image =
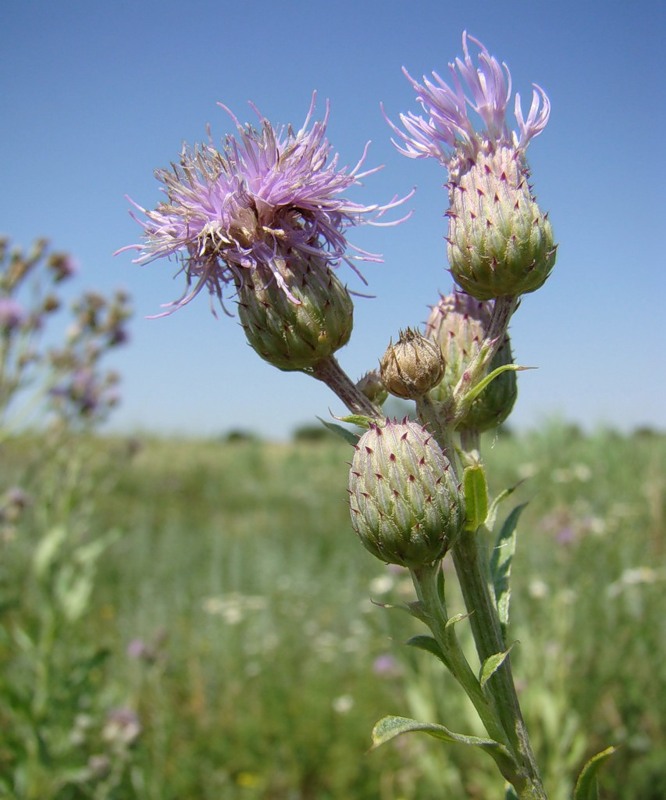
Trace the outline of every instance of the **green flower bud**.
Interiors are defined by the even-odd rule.
[[[357,443],[350,470],[349,487],[352,526],[367,549],[384,562],[415,568],[432,563],[443,557],[458,536],[464,521],[464,508],[462,495],[449,461],[431,435],[417,422],[405,420],[401,422],[387,420],[383,426],[373,425]]]
[[[446,362],[446,368],[443,379],[431,392],[431,397],[438,402],[447,403],[453,398],[454,390],[471,362],[477,355],[486,337],[493,311],[493,301],[479,301],[463,292],[455,292],[451,295],[441,297],[437,305],[433,307],[426,324],[426,336],[439,344]],[[472,404],[457,426],[459,430],[476,430],[481,432],[498,426],[510,415],[517,397],[517,381],[515,371],[507,370],[494,379]],[[501,366],[513,363],[509,337],[507,333],[486,372],[490,372]]]
[[[353,303],[347,290],[327,265],[311,265],[294,253],[290,263],[283,262],[280,268],[281,284],[269,270],[248,271],[238,289],[239,316],[249,343],[264,360],[285,371],[310,370],[318,363],[328,358],[349,341],[353,326]]]
[[[396,345],[390,344],[380,362],[380,373],[383,384],[391,394],[404,399],[415,399],[422,396],[439,383],[444,373],[444,361],[439,347],[416,331],[409,329],[401,331]]]
[[[358,390],[375,405],[380,406],[385,402],[388,396],[388,392],[385,387],[377,370],[371,370],[364,375],[356,384]]]
[[[477,299],[484,300],[502,296],[516,296],[534,291],[545,282],[555,262],[556,251],[550,222],[539,208],[528,184],[529,172],[520,152],[508,147],[501,147],[491,154],[479,154],[474,165],[450,185],[449,231],[447,253],[452,274],[459,286]]]

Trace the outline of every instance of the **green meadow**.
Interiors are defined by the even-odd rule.
[[[460,690],[429,655],[404,645],[420,628],[399,606],[414,597],[407,574],[383,566],[363,549],[352,532],[346,500],[350,446],[331,437],[274,444],[239,437],[228,441],[97,437],[45,434],[6,439],[0,449],[0,797],[34,800],[425,800],[468,797],[488,800],[505,796],[493,763],[484,753],[413,734],[370,752],[372,726],[382,715],[395,714],[440,722],[459,733],[481,734]],[[527,502],[519,523],[512,598],[512,658],[525,716],[552,800],[570,798],[574,776],[590,756],[611,744],[619,747],[600,772],[602,800],[662,800],[666,795],[666,437],[651,433],[624,436],[606,430],[589,435],[555,422],[540,432],[487,438],[483,446],[493,493],[520,484],[502,511]],[[460,610],[453,572],[447,569],[452,613]]]

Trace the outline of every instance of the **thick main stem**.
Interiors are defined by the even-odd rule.
[[[491,739],[503,746],[501,751],[489,751],[504,778],[513,785],[519,800],[545,800],[545,795],[540,793],[532,778],[523,767],[517,751],[506,731],[494,698],[489,696],[474,673],[457,639],[454,626],[448,619],[445,602],[438,580],[439,563],[410,570],[412,578],[423,613],[423,618],[430,628],[439,646],[447,667],[469,697]]]
[[[453,549],[454,562],[466,607],[470,615],[470,622],[480,663],[506,649],[495,605],[490,594],[486,580],[480,568],[481,561],[475,534],[464,534]],[[547,800],[520,707],[512,675],[509,655],[487,682],[486,687],[495,700],[495,705],[512,749],[518,758],[531,785],[530,793],[523,796],[537,800]]]
[[[490,657],[505,651],[506,647],[492,587],[490,586],[486,552],[479,545],[479,531],[463,533],[454,546],[453,555],[456,571],[466,607],[470,615],[470,623],[478,655],[482,664]],[[520,762],[529,785],[528,793],[520,796],[537,800],[547,800],[520,706],[511,670],[510,657],[508,655],[485,685],[493,698],[504,729],[513,750]],[[462,436],[462,447],[464,451],[478,450],[479,438],[477,432],[468,432]]]

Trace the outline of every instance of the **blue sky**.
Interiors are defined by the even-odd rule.
[[[131,263],[132,253],[112,256],[118,248],[139,240],[140,228],[129,216],[125,195],[150,208],[161,198],[153,170],[176,160],[183,141],[194,143],[205,139],[207,122],[218,140],[232,129],[217,101],[225,102],[241,120],[254,121],[250,99],[275,123],[302,124],[315,89],[322,114],[326,97],[332,102],[328,135],[343,164],[355,165],[367,140],[372,141],[368,163],[386,165],[353,196],[361,202],[381,202],[416,185],[412,219],[397,228],[353,230],[352,243],[384,254],[384,263],[362,268],[375,298],[357,301],[354,336],[338,358],[354,379],[373,367],[398,329],[423,323],[439,292],[451,291],[444,246],[445,172],[433,161],[409,161],[394,149],[378,103],[383,102],[390,116],[418,108],[400,67],[417,77],[435,70],[445,74],[447,63],[461,53],[461,32],[466,29],[511,69],[515,89],[528,101],[533,81],[543,86],[553,103],[550,124],[528,150],[539,205],[549,211],[560,249],[555,271],[541,290],[525,297],[510,327],[517,362],[540,369],[519,374],[519,400],[511,420],[516,427],[532,427],[555,414],[591,429],[602,423],[627,430],[642,424],[666,428],[664,334],[666,179],[663,139],[665,129],[666,2],[490,0],[364,0],[325,2],[193,0],[185,2],[4,0],[0,9],[0,93],[3,119],[0,128],[0,230],[22,246],[45,234],[57,249],[71,251],[81,266],[76,288],[127,288],[135,300],[131,343],[112,363],[123,374],[123,404],[114,417],[115,429],[204,434],[244,427],[280,439],[296,426],[344,409],[324,386],[303,375],[282,373],[263,363],[247,346],[237,320],[212,316],[205,296],[165,320],[144,319],[183,291],[173,263],[165,261],[141,267]],[[364,287],[346,270],[349,287],[360,290]]]

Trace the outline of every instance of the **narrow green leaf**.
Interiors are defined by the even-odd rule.
[[[43,578],[47,573],[56,559],[59,551],[65,543],[69,532],[65,526],[59,525],[54,527],[43,536],[35,548],[33,556],[33,568],[36,575],[39,579]]]
[[[464,405],[467,409],[472,403],[487,387],[493,380],[501,374],[507,371],[522,371],[535,368],[531,367],[526,367],[513,364],[505,364],[495,369],[478,382],[471,390],[464,395]]]
[[[410,603],[396,603],[396,604],[380,602],[371,598],[372,604],[380,608],[388,610],[397,610],[413,616],[423,622],[425,622],[425,618],[420,615],[419,611],[414,609],[414,606],[418,606],[421,604],[417,601]]]
[[[394,716],[387,716],[377,722],[372,732],[372,750],[396,737],[405,733],[416,732],[422,732],[442,741],[473,746],[477,747],[488,753],[496,762],[502,774],[508,781],[512,782],[518,771],[515,762],[505,746],[493,740],[457,734],[439,724],[422,722],[407,718]]]
[[[451,731],[444,726],[436,723],[421,722],[408,718],[396,716],[387,716],[378,721],[372,730],[373,748],[376,748],[399,735],[410,732],[423,732],[438,739],[451,743],[457,743],[494,749],[504,747],[497,742],[493,740],[458,734]]]
[[[491,503],[488,512],[488,514],[485,525],[491,530],[494,528],[496,516],[500,503],[507,499],[525,481],[522,480],[501,492]]]
[[[327,421],[319,417],[317,417],[325,427],[337,436],[353,446],[356,445],[360,437],[356,434],[341,426]]]
[[[374,420],[371,418],[364,415],[357,414],[353,414],[342,417],[336,417],[338,421],[349,424],[353,424],[364,429],[368,429]]]
[[[514,787],[509,784],[506,788],[505,796],[505,800],[519,800],[518,796]]]
[[[406,643],[408,645],[430,653],[436,657],[446,665],[447,661],[445,656],[439,645],[435,639],[428,635],[417,635],[410,638]]]
[[[595,755],[586,763],[581,772],[577,781],[573,796],[573,800],[597,800],[598,796],[597,777],[597,772],[602,763],[615,752],[617,748],[612,746]]]
[[[511,647],[506,650],[492,655],[485,659],[482,666],[479,679],[480,685],[483,688],[489,679],[497,670],[502,665],[509,654]]]
[[[98,561],[105,551],[121,539],[122,535],[120,530],[112,529],[105,534],[94,540],[84,545],[77,547],[73,555],[73,559],[79,564],[84,565],[93,564]]]
[[[404,608],[415,618],[427,625],[428,623],[428,616],[426,611],[421,602],[417,600],[404,605]]]
[[[505,521],[498,535],[490,560],[491,577],[493,585],[500,619],[503,629],[508,625],[509,617],[511,567],[516,545],[516,527],[520,516],[527,503],[515,507]]]
[[[465,468],[463,475],[463,484],[466,514],[465,531],[475,531],[485,522],[488,512],[488,493],[484,467],[480,465],[474,465]]]
[[[469,613],[459,613],[454,616],[448,619],[445,625],[446,629],[447,628],[469,618],[472,615]]]

